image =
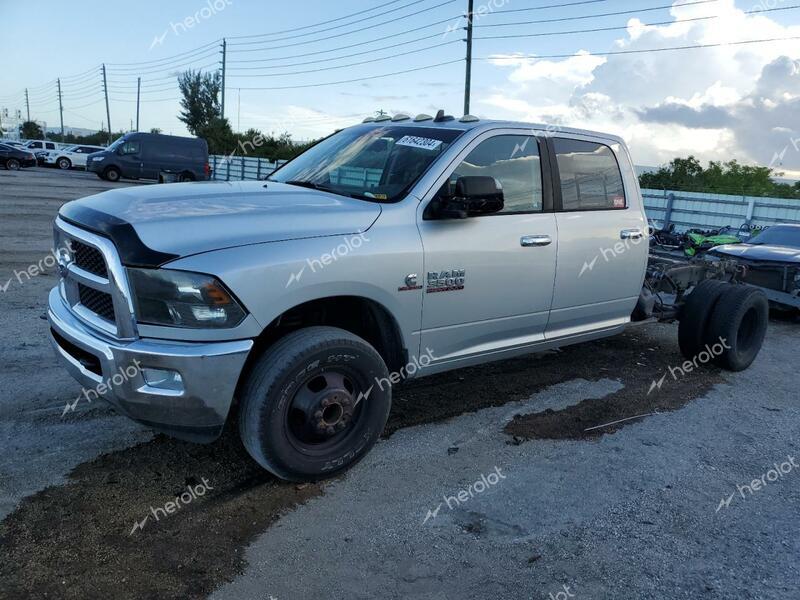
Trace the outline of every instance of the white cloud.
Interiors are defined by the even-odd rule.
[[[498,69],[512,69],[508,76],[508,85],[478,101],[510,117],[537,122],[552,122],[621,134],[629,141],[636,161],[641,164],[658,164],[680,155],[694,154],[704,160],[741,160],[766,164],[789,143],[782,165],[789,170],[800,170],[800,154],[791,143],[792,139],[800,140],[800,69],[798,40],[783,42],[609,56],[585,56],[585,51],[565,60],[493,60]],[[737,10],[733,0],[721,0],[715,4],[672,7],[672,18],[685,19],[718,15],[718,18],[650,27],[637,18],[629,20],[626,33],[610,50],[636,50],[760,39],[800,36],[800,26],[783,26],[771,18],[779,13],[744,14],[758,7],[758,3]],[[772,7],[781,0],[761,0]]]

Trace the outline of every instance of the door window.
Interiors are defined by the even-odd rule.
[[[562,206],[564,211],[582,211],[623,209],[627,207],[622,177],[619,166],[613,151],[609,146],[597,143],[570,139],[556,138],[554,142],[559,170],[562,196]]]
[[[542,176],[540,154],[537,140],[534,136],[511,135],[499,135],[491,138],[479,144],[455,170],[438,194],[439,197],[450,197],[454,192],[458,178],[466,176],[492,176],[502,187],[504,194],[504,209],[499,214],[507,214],[541,212],[543,207]]]
[[[121,149],[120,154],[125,155],[129,155],[138,154],[140,150],[140,142],[130,141],[132,142],[126,142],[122,145]]]
[[[42,143],[40,142],[33,142],[29,144],[28,148],[35,149],[41,149],[42,147]]]
[[[46,143],[45,145],[46,149],[51,150],[55,150],[55,144],[51,143]]]

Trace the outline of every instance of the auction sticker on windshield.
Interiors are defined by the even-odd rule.
[[[427,150],[437,150],[443,141],[434,139],[414,136],[405,136],[396,142],[396,146],[404,146]]]

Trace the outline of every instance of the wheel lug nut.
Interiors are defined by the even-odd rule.
[[[314,413],[314,417],[317,419],[322,419],[323,413],[322,411],[317,411]]]
[[[335,433],[335,429],[332,427],[328,427],[326,431],[327,434],[331,435]]]
[[[328,407],[330,404],[330,400],[326,398],[322,400],[321,405],[324,407]]]

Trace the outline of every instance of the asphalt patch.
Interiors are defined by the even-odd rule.
[[[74,469],[65,485],[50,487],[28,498],[0,524],[0,543],[5,557],[0,562],[0,598],[202,598],[243,571],[245,547],[286,512],[324,492],[324,484],[297,485],[279,482],[264,472],[247,456],[232,425],[219,441],[209,446],[194,445],[159,436],[147,443],[99,457]],[[700,396],[721,378],[718,373],[701,370],[685,380],[665,382],[661,391],[647,396],[649,385],[670,365],[681,364],[674,327],[656,326],[667,331],[632,330],[620,336],[546,353],[433,376],[395,388],[393,409],[385,432],[386,438],[401,428],[440,421],[484,408],[522,400],[553,385],[576,378],[591,380],[620,379],[626,388],[604,399],[581,403],[564,411],[553,411],[516,418],[506,430],[522,439],[580,437],[584,428],[636,414],[676,408]],[[207,482],[209,489],[185,502],[179,500],[186,490]],[[164,514],[168,502],[175,503],[170,514]]]

